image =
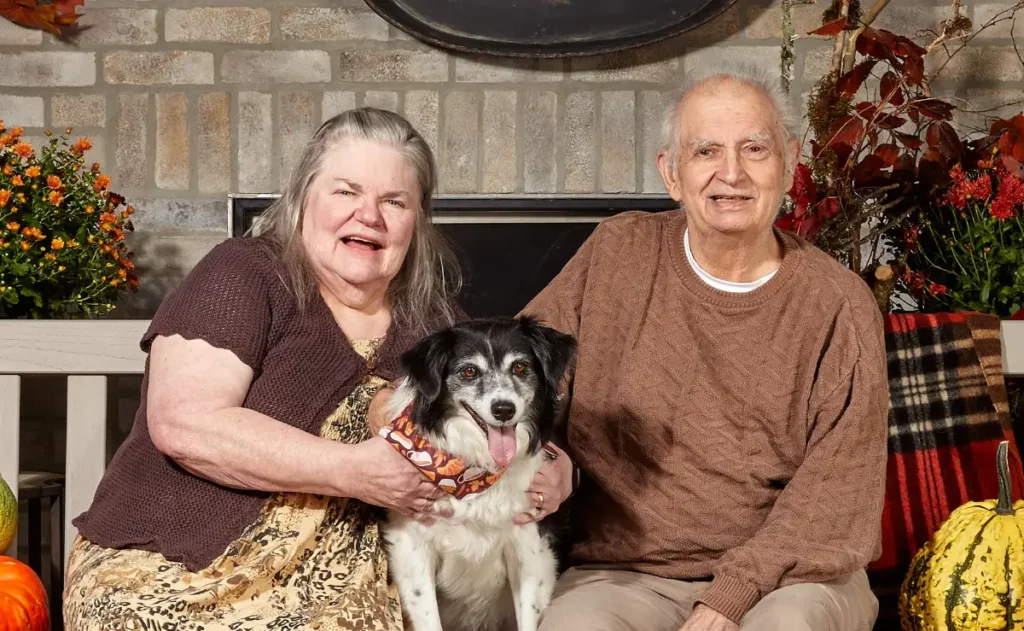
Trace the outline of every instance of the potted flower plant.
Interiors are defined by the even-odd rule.
[[[23,140],[21,128],[6,129],[0,120],[0,318],[76,318],[101,316],[112,310],[119,295],[137,290],[139,280],[134,272],[133,256],[124,240],[125,232],[133,229],[130,218],[134,210],[121,196],[108,190],[110,178],[100,172],[99,163],[86,168],[84,154],[92,146],[87,137],[69,142],[70,128],[62,135],[48,134],[49,140],[45,146],[36,148]]]

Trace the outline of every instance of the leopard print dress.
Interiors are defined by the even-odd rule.
[[[106,549],[79,537],[74,544],[69,561],[64,598],[65,624],[69,631],[283,631],[302,629],[329,631],[402,631],[403,621],[396,588],[388,581],[386,554],[372,508],[355,500],[296,493],[277,493],[267,501],[258,519],[207,568],[195,573],[150,551]],[[386,382],[372,375],[365,378],[321,425],[321,437],[354,444],[370,438],[367,415],[371,397]],[[374,355],[383,340],[353,341],[354,348],[368,360]]]

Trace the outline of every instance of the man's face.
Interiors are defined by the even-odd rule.
[[[800,145],[795,141],[783,147],[776,111],[770,100],[757,89],[731,79],[714,79],[697,87],[686,96],[677,113],[681,134],[678,165],[672,164],[667,151],[658,155],[658,165],[671,197],[686,208],[689,225],[703,234],[709,231],[738,236],[756,236],[770,231],[784,196],[792,183],[792,173],[786,169],[785,151],[789,151],[793,165]]]

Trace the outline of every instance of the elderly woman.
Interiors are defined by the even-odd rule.
[[[64,604],[67,629],[402,629],[402,617],[397,595],[388,582],[386,557],[376,522],[381,506],[428,520],[439,490],[373,431],[387,419],[367,419],[384,398],[374,395],[398,376],[398,356],[423,334],[453,321],[459,311],[452,298],[460,273],[430,222],[430,202],[435,182],[434,159],[424,139],[400,116],[373,108],[348,111],[326,122],[311,139],[282,196],[260,220],[251,238],[231,239],[214,248],[161,306],[142,342],[149,355],[135,427],[109,467],[90,509],[74,521],[81,534],[71,551]]]

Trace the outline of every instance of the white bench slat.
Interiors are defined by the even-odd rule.
[[[18,490],[20,425],[20,377],[16,375],[0,375],[0,474],[17,498]],[[0,549],[0,555],[16,556],[17,542],[17,536],[7,551]]]
[[[70,521],[89,508],[104,472],[106,462],[107,376],[69,376],[67,387],[67,420],[65,495],[65,544],[64,559],[65,565],[77,532]]]
[[[105,320],[87,321],[47,320],[30,321],[22,320],[0,320],[0,340],[5,341],[0,347],[0,374],[69,374],[90,375],[141,374],[144,370],[146,356],[138,345],[149,324],[149,320]]]

